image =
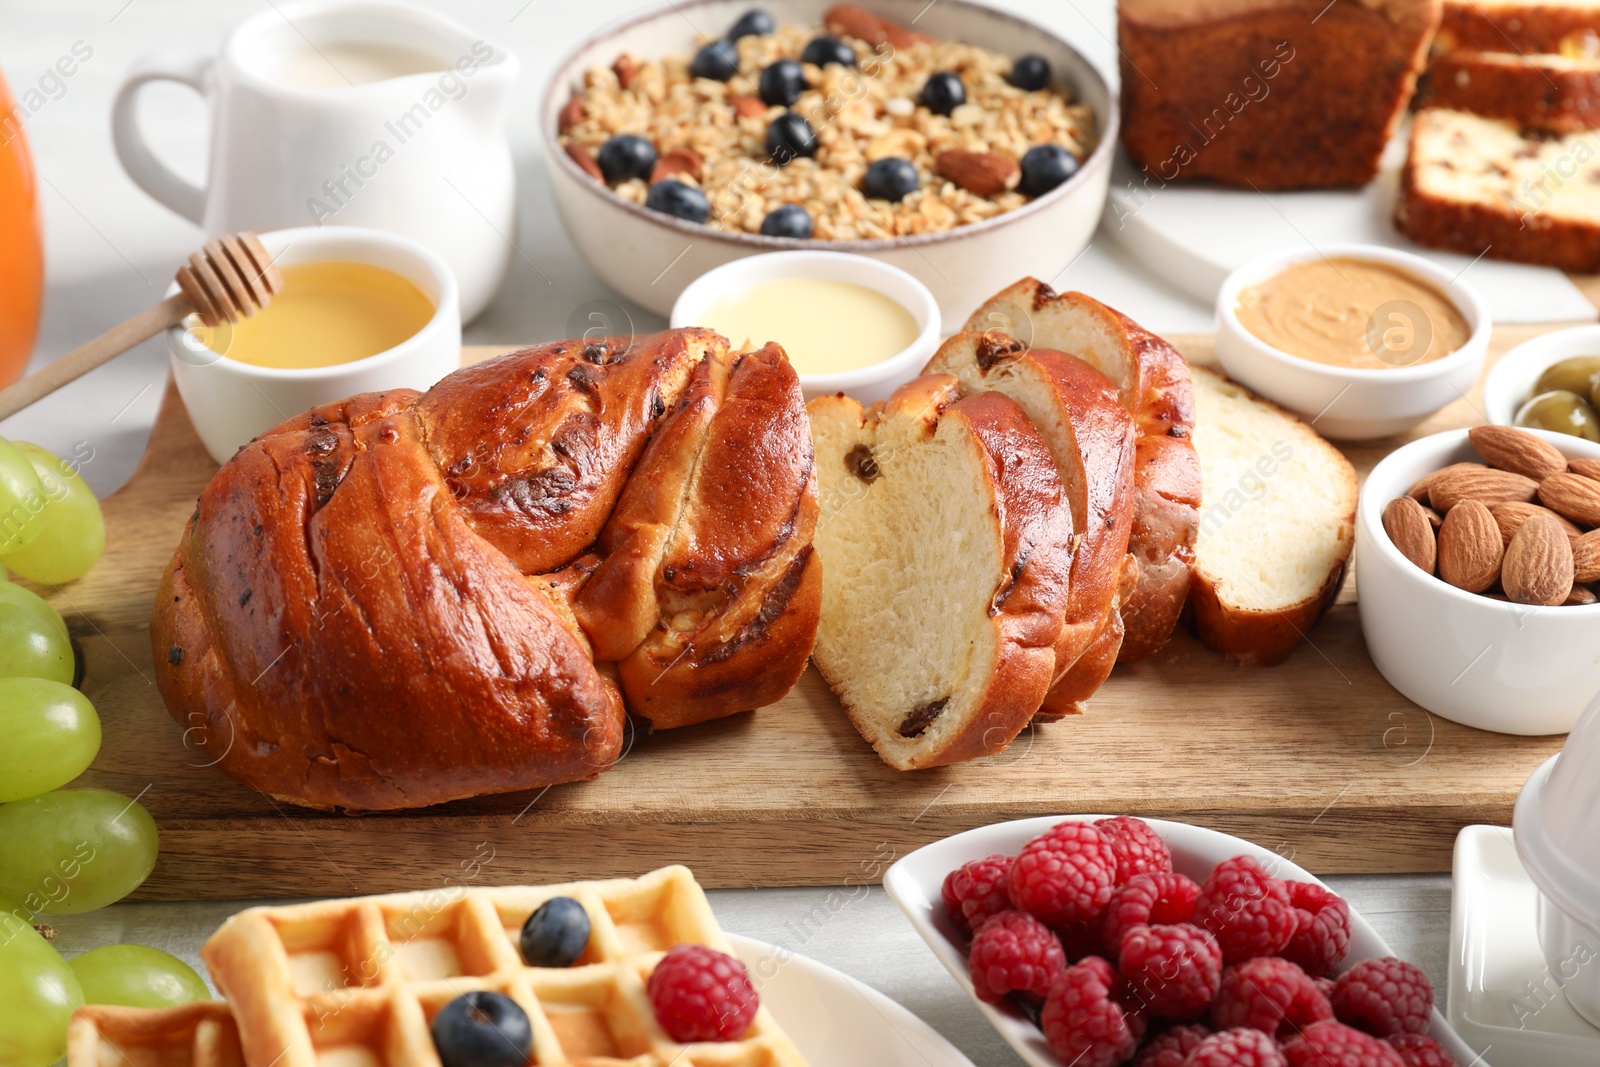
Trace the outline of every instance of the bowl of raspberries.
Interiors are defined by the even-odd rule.
[[[905,856],[885,874],[885,888],[930,947],[1024,1060],[1038,1067],[1475,1067],[1482,1065],[1434,1008],[1431,984],[1422,970],[1393,956],[1386,944],[1342,899],[1294,863],[1237,837],[1170,821],[1086,815],[1013,821],[956,835]]]

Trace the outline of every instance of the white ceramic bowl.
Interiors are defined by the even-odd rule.
[[[1421,256],[1375,245],[1340,244],[1271,253],[1248,262],[1228,276],[1217,295],[1217,357],[1230,377],[1306,418],[1324,436],[1350,440],[1378,438],[1402,432],[1469,392],[1485,360],[1492,323],[1486,305],[1472,288]],[[1365,259],[1401,268],[1436,286],[1462,312],[1470,331],[1468,341],[1456,351],[1435,361],[1388,369],[1353,369],[1321,364],[1290,355],[1260,340],[1240,323],[1236,311],[1239,293],[1294,264],[1326,256]]]
[[[409,238],[366,228],[325,226],[279,230],[260,234],[261,241],[278,265],[312,261],[339,260],[369,263],[392,270],[416,284],[436,306],[435,314],[419,332],[391,349],[357,361],[313,369],[281,369],[246,364],[212,352],[181,326],[167,331],[170,367],[189,416],[208,452],[219,463],[225,462],[238,448],[271,427],[314,406],[360,393],[395,388],[426,389],[459,367],[461,334],[458,286],[454,275],[438,255]],[[177,292],[175,283],[168,291],[169,296]]]
[[[574,164],[557,141],[557,115],[590,67],[609,66],[622,51],[645,58],[692,53],[697,46],[696,29],[717,33],[750,7],[750,0],[677,0],[609,28],[581,44],[555,67],[540,108],[545,154],[557,210],[574,242],[601,277],[625,295],[663,316],[689,282],[721,264],[764,251],[819,248],[860,253],[900,267],[922,280],[933,292],[946,323],[959,323],[986,298],[1027,274],[1050,281],[1086,246],[1104,207],[1118,131],[1118,104],[1103,75],[1071,45],[1021,17],[962,0],[867,0],[870,10],[939,38],[958,40],[1013,56],[1037,52],[1050,61],[1058,83],[1068,85],[1093,109],[1098,126],[1096,147],[1074,177],[1046,195],[1002,216],[942,233],[891,239],[823,242],[727,232],[682,221],[620,199]],[[834,0],[777,0],[763,5],[779,22],[817,25]]]
[[[1497,425],[1513,425],[1516,412],[1532,395],[1537,379],[1549,366],[1568,358],[1578,356],[1600,356],[1600,325],[1589,325],[1551,332],[1517,346],[1504,354],[1494,363],[1484,381],[1484,409],[1489,423]]]
[[[882,293],[910,313],[920,332],[906,348],[864,368],[833,374],[799,376],[805,399],[842,392],[866,404],[886,399],[895,388],[917,375],[936,350],[941,334],[941,319],[935,299],[926,286],[905,271],[881,261],[841,252],[813,250],[768,253],[725,264],[706,273],[685,288],[671,309],[670,324],[673,328],[705,326],[705,312],[723,297],[765,282],[798,279],[826,279],[856,284]],[[783,344],[783,337],[749,338],[757,346],[771,340]]]
[[[1518,797],[1513,820],[1515,844],[1524,867],[1540,892],[1538,930],[1546,964],[1575,1010],[1592,1024],[1600,1028],[1600,846],[1600,699],[1593,701],[1570,734],[1561,752],[1540,766],[1528,780]]]
[[[1356,558],[1359,615],[1366,644],[1377,668],[1399,692],[1429,711],[1471,727],[1509,734],[1546,735],[1567,732],[1600,689],[1600,605],[1544,607],[1506,603],[1461,590],[1420,570],[1400,553],[1383,530],[1382,509],[1426,474],[1457,461],[1481,461],[1463,430],[1452,430],[1410,442],[1381,461],[1369,475],[1361,491],[1358,508]],[[1535,431],[1570,457],[1600,458],[1600,445],[1569,436]]]
[[[941,899],[942,882],[948,873],[967,862],[998,853],[1015,855],[1026,843],[1063,820],[1091,821],[1104,817],[1084,814],[1033,818],[1000,823],[955,835],[908,854],[888,869],[884,879],[885,889],[946,969],[1022,1059],[1034,1067],[1064,1067],[1050,1052],[1039,1029],[1011,1005],[993,1005],[978,1000],[973,994],[961,937],[946,917]],[[1253,856],[1278,878],[1322,884],[1305,869],[1251,842],[1213,830],[1173,821],[1146,819],[1171,849],[1175,870],[1201,883],[1219,862],[1238,855]],[[1393,951],[1359,915],[1351,912],[1351,937],[1344,969],[1366,959],[1394,955]],[[1436,1009],[1429,1032],[1463,1066],[1479,1062]]]

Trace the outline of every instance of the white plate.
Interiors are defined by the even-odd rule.
[[[1448,1013],[1451,1024],[1474,1045],[1492,1055],[1498,1067],[1591,1067],[1600,1062],[1600,1032],[1580,1017],[1558,990],[1558,979],[1550,973],[1538,941],[1535,914],[1538,891],[1523,869],[1509,828],[1478,825],[1463,828],[1455,841],[1453,895],[1448,986]],[[1530,996],[1528,982],[1545,990],[1539,997]]]
[[[738,935],[728,935],[737,955],[745,964],[766,1008],[810,1062],[818,1067],[973,1067],[970,1060],[919,1018],[878,991],[834,969],[783,948]]]
[[[1061,821],[1094,821],[1103,815],[1046,816],[1002,823],[952,836],[905,856],[886,872],[883,886],[942,963],[1021,1058],[1034,1067],[1060,1067],[1037,1028],[1017,1010],[978,1001],[973,992],[960,939],[944,913],[940,892],[945,875],[964,863],[996,853],[1016,854],[1027,842]],[[1241,854],[1255,857],[1279,878],[1324,884],[1297,865],[1250,842],[1217,831],[1171,821],[1147,819],[1171,850],[1175,869],[1200,883],[1219,862]],[[1344,967],[1364,959],[1395,954],[1363,919],[1352,911],[1350,948]],[[1476,1057],[1436,1009],[1429,1032],[1463,1067],[1488,1067],[1489,1061]]]

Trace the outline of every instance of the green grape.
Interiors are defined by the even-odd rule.
[[[7,567],[30,580],[51,585],[65,584],[83,576],[100,558],[105,544],[105,527],[100,507],[92,491],[79,474],[52,453],[34,444],[19,441],[16,447],[28,460],[42,488],[45,502],[33,541],[18,550],[0,549]]]
[[[25,799],[56,789],[80,775],[94,759],[101,744],[101,724],[90,700],[71,686],[40,678],[0,677],[0,735],[6,743],[0,746],[0,803]]]
[[[9,915],[0,915],[0,1063],[8,1067],[48,1067],[62,1058],[66,1052],[67,1028],[73,1011],[84,1002],[80,982],[48,942],[27,923]]]
[[[57,613],[42,599],[27,589],[8,582],[0,584],[0,677],[24,677],[43,678],[66,684],[74,681],[75,659],[65,624]]]
[[[44,529],[43,514],[47,499],[34,465],[19,447],[0,437],[0,554],[10,553],[29,544],[37,538]]]
[[[159,839],[158,829],[147,811],[135,801],[114,792],[96,789],[56,790],[27,800],[0,805],[0,897],[17,900],[34,913],[73,914],[100,908],[122,899],[143,883],[156,863]]]
[[[102,946],[69,960],[69,966],[81,984],[85,1004],[112,1005],[153,1009],[173,1006],[210,998],[210,990],[198,974],[181,960],[157,949],[131,944]]]

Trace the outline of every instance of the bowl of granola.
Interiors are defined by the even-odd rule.
[[[678,0],[626,21],[582,43],[554,69],[540,115],[553,194],[568,234],[601,276],[626,296],[664,315],[685,286],[707,271],[745,256],[790,248],[860,253],[909,271],[932,290],[946,322],[962,322],[971,308],[1021,274],[1052,278],[1085,248],[1102,212],[1117,133],[1118,107],[1103,75],[1071,45],[1025,19],[963,0],[872,0],[870,8],[806,0]]]

